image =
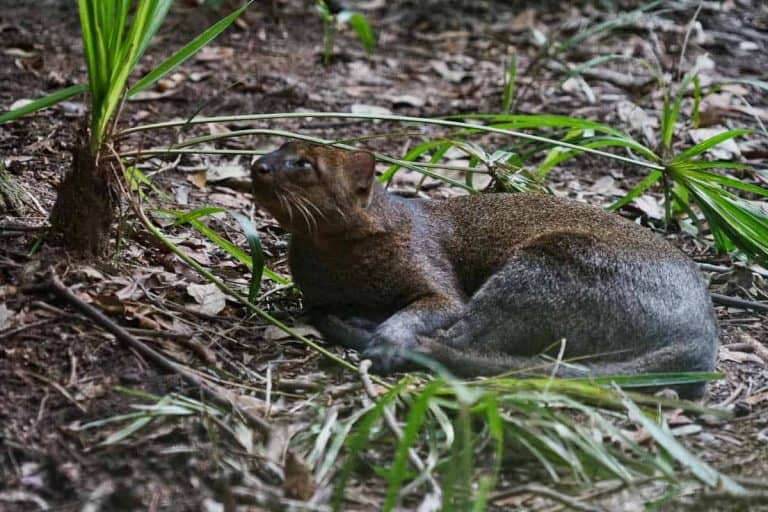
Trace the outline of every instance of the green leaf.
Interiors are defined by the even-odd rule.
[[[604,124],[588,120],[565,116],[555,115],[503,114],[460,114],[458,115],[445,116],[445,119],[474,119],[490,121],[490,126],[496,128],[506,128],[521,129],[532,128],[536,129],[547,128],[563,128],[585,130],[593,130],[631,141],[631,138],[619,130]]]
[[[493,481],[496,481],[501,470],[504,448],[504,434],[503,421],[499,411],[499,406],[493,393],[488,393],[484,398],[485,405],[486,419],[490,437],[493,444],[494,461],[493,462]]]
[[[131,96],[147,88],[190,57],[215,38],[229,26],[252,2],[250,1],[234,11],[211,26],[170,57],[168,58],[143,77],[129,89],[128,95]]]
[[[674,134],[674,126],[678,119],[683,97],[687,89],[691,82],[698,73],[698,69],[695,65],[683,78],[680,83],[674,100],[670,103],[669,96],[665,93],[662,118],[661,121],[662,142],[664,147],[668,149],[671,147],[672,138]]]
[[[317,0],[315,3],[315,8],[321,18],[325,22],[329,22],[332,17],[330,10],[324,0]]]
[[[507,67],[507,71],[504,75],[503,93],[502,102],[502,109],[505,114],[509,114],[515,94],[517,67],[517,54],[513,53],[511,57],[509,66]]]
[[[695,129],[699,128],[700,113],[701,91],[700,81],[697,75],[693,78],[694,94],[694,101],[692,109],[692,124]]]
[[[140,40],[134,56],[130,66],[131,71],[134,69],[138,61],[145,52],[151,42],[151,40],[159,29],[172,5],[174,0],[143,0],[141,3],[153,4],[148,12],[147,20],[143,22]],[[134,17],[134,25],[137,20]]]
[[[219,207],[200,207],[188,212],[180,212],[167,210],[163,210],[162,213],[167,213],[175,217],[175,220],[171,227],[179,226],[209,215],[226,212],[226,209]]]
[[[686,172],[698,170],[719,169],[752,170],[752,169],[749,165],[727,161],[710,161],[697,159],[695,160],[687,160],[679,162],[670,162],[669,169]]]
[[[377,400],[376,404],[363,418],[354,429],[354,431],[347,444],[347,458],[339,473],[333,486],[332,507],[334,511],[342,510],[342,503],[347,480],[348,480],[358,461],[360,452],[369,444],[369,438],[371,431],[384,412],[384,408],[390,404],[397,396],[400,391],[405,387],[406,381],[402,379],[397,385],[393,387]]]
[[[689,177],[698,180],[713,183],[717,183],[724,186],[752,193],[764,197],[768,197],[768,189],[753,184],[747,183],[729,176],[692,170],[687,173]]]
[[[251,267],[252,275],[249,288],[249,293],[248,298],[250,302],[255,302],[261,286],[261,282],[265,266],[265,260],[262,249],[258,232],[250,219],[241,213],[230,211],[229,213],[238,221],[248,242],[251,253]]]
[[[435,148],[440,148],[444,146],[446,151],[450,146],[450,144],[442,140],[435,140],[422,143],[417,145],[411,149],[403,156],[401,160],[411,162],[415,161],[424,154]],[[397,171],[403,167],[401,164],[392,164],[378,179],[380,183],[385,183],[391,180],[397,172]]]
[[[340,12],[337,16],[340,22],[349,24],[355,32],[358,39],[365,49],[366,53],[370,55],[373,51],[375,43],[375,38],[374,33],[367,19],[362,13],[354,11],[349,11],[345,10]]]
[[[659,162],[660,158],[648,148],[632,140],[619,137],[603,136],[599,136],[576,141],[576,143],[585,148],[598,149],[608,147],[621,147],[641,154],[650,160]],[[553,168],[561,163],[582,153],[580,150],[568,150],[555,146],[549,153],[545,159],[539,166],[536,172],[539,176],[543,176]]]
[[[172,225],[188,224],[202,234],[236,260],[253,271],[253,260],[242,250],[230,242],[226,240],[213,230],[198,220],[207,215],[227,211],[223,209],[214,207],[204,207],[188,212],[181,212],[173,210],[161,210],[162,213],[170,215],[174,217],[177,221]],[[263,266],[263,275],[272,281],[282,285],[289,285],[291,281],[267,268]]]
[[[720,487],[728,492],[741,495],[746,492],[741,486],[730,478],[720,473],[694,455],[678,442],[668,430],[663,429],[636,406],[632,401],[625,397],[623,402],[631,418],[638,422],[669,455],[691,471],[699,480],[712,487]]]
[[[55,92],[33,101],[28,104],[10,111],[6,112],[0,116],[0,123],[2,123],[16,119],[20,117],[46,108],[56,104],[69,98],[87,91],[88,87],[84,84],[78,84]]]
[[[683,162],[693,157],[697,156],[711,148],[727,140],[753,132],[751,129],[735,129],[733,130],[729,130],[714,136],[710,137],[680,153],[673,158],[671,162]]]
[[[768,261],[768,213],[747,201],[739,198],[721,187],[718,183],[699,179],[688,174],[682,174],[675,177],[689,190],[692,200],[696,202],[708,222],[718,248],[724,251],[730,251],[735,247],[742,251],[748,256],[762,263]]]
[[[634,187],[623,197],[606,208],[610,211],[614,211],[619,209],[629,203],[653,185],[662,177],[663,173],[657,170],[654,170],[645,178]]]
[[[154,416],[150,414],[146,414],[146,415],[139,417],[130,423],[125,427],[107,437],[107,438],[99,444],[103,445],[110,445],[118,443],[126,439],[150,423],[154,418]]]
[[[440,382],[432,381],[421,390],[413,404],[411,404],[406,420],[403,436],[398,443],[390,470],[388,474],[388,487],[382,507],[383,511],[391,511],[395,505],[400,487],[405,476],[409,451],[413,446],[426,417],[430,400],[439,388]]]
[[[588,379],[570,379],[575,380],[588,381],[600,385],[615,384],[623,388],[637,388],[671,386],[683,384],[698,383],[713,380],[719,380],[723,378],[723,374],[715,372],[679,372],[675,373],[652,373],[636,375],[623,375],[599,377],[592,377]]]
[[[158,197],[165,201],[171,201],[171,198],[161,190],[135,166],[133,165],[125,168],[125,179],[131,191],[138,192],[144,198],[144,193],[140,185],[144,185],[157,194]]]

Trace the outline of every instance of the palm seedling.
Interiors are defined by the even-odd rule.
[[[112,226],[119,202],[122,173],[115,160],[116,153],[112,141],[112,135],[119,120],[121,107],[125,99],[147,88],[222,32],[247,7],[247,3],[213,25],[148,73],[126,90],[126,84],[162,23],[172,4],[172,0],[143,0],[135,2],[131,0],[78,0],[78,7],[85,60],[87,64],[88,81],[53,93],[0,116],[0,124],[50,106],[78,94],[89,93],[90,117],[81,129],[74,148],[72,168],[62,181],[50,220],[53,227],[63,235],[63,242],[69,248],[83,255],[103,255],[108,251]]]

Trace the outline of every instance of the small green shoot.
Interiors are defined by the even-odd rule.
[[[334,14],[324,0],[316,0],[315,4],[315,8],[322,22],[323,32],[323,54],[322,61],[324,66],[328,66],[331,59],[336,31],[340,28],[347,26],[352,28],[358,40],[361,44],[368,55],[372,54],[375,43],[375,35],[366,17],[359,11],[343,10]]]
[[[506,68],[506,72],[504,74],[502,101],[502,111],[505,115],[510,113],[515,96],[515,90],[517,74],[517,53],[512,53],[509,64]]]

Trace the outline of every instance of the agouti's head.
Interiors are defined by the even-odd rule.
[[[289,142],[273,152],[264,155],[253,163],[251,172],[255,199],[262,206],[289,232],[305,235],[317,235],[339,233],[349,228],[352,222],[361,217],[371,201],[375,176],[375,160],[371,153],[359,151],[350,152],[330,147],[300,142]]]

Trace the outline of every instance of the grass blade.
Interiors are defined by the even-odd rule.
[[[0,116],[0,123],[2,123],[16,119],[23,116],[49,107],[76,95],[86,92],[88,90],[88,86],[84,84],[78,84],[55,92],[33,101],[23,106],[10,111],[6,112]]]
[[[517,68],[517,54],[513,53],[510,60],[510,63],[504,76],[502,103],[502,109],[505,114],[510,114],[511,107],[515,96],[515,92]]]
[[[199,208],[191,212],[181,212],[173,210],[161,210],[158,212],[173,216],[176,219],[173,225],[188,224],[203,235],[233,258],[253,271],[253,259],[238,247],[226,240],[213,230],[198,220],[201,218],[212,213],[224,212],[224,209],[213,207],[207,207],[203,208]],[[263,275],[272,281],[282,285],[286,285],[290,284],[290,280],[278,274],[263,266]]]
[[[688,87],[699,71],[695,65],[683,78],[680,83],[674,100],[670,103],[669,95],[665,91],[665,95],[661,123],[662,146],[668,150],[671,146],[675,123],[677,122],[683,98]]]
[[[227,28],[252,2],[248,2],[211,26],[171,56],[161,63],[130,88],[127,94],[131,96],[145,89],[164,76],[169,72],[193,55]]]
[[[693,455],[675,439],[673,435],[661,427],[644,413],[632,401],[625,397],[623,402],[631,418],[639,423],[668,454],[681,464],[689,468],[694,475],[700,480],[711,487],[719,486],[729,492],[736,494],[746,494],[744,488],[728,477],[718,472],[713,468]]]
[[[389,483],[382,507],[383,511],[391,511],[396,503],[399,490],[406,472],[408,453],[416,441],[417,436],[424,422],[428,409],[429,403],[439,386],[439,382],[433,381],[423,388],[410,408],[407,416],[403,435],[398,444],[388,476]]]
[[[230,211],[229,213],[238,221],[248,242],[251,253],[251,270],[252,274],[249,289],[248,298],[250,302],[254,302],[258,295],[261,286],[261,282],[265,267],[265,260],[258,232],[250,219],[241,213]]]
[[[727,140],[753,132],[751,129],[735,129],[733,130],[729,130],[709,138],[691,147],[677,155],[673,158],[672,162],[683,162],[693,157],[697,156],[711,148]]]
[[[374,426],[384,412],[384,408],[390,404],[397,396],[400,391],[405,387],[406,381],[402,380],[395,386],[379,398],[375,405],[363,418],[357,425],[351,438],[349,438],[347,453],[347,459],[336,479],[333,490],[332,501],[332,506],[334,511],[343,510],[342,501],[344,497],[344,490],[347,482],[357,463],[360,453],[369,443],[369,437]]]
[[[360,12],[344,10],[337,14],[339,22],[349,24],[355,32],[357,38],[363,46],[367,54],[371,54],[373,52],[375,43],[375,37],[372,29],[365,16]]]
[[[624,196],[606,208],[610,211],[614,211],[619,209],[629,203],[644,192],[659,180],[663,175],[662,171],[654,170]]]

